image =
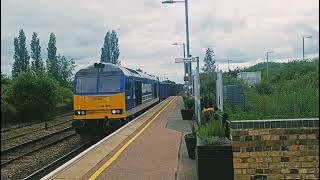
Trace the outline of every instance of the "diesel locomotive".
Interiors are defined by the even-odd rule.
[[[118,128],[126,123],[131,119],[142,111],[170,96],[175,95],[181,91],[183,87],[181,84],[162,82],[161,83],[157,77],[140,72],[110,63],[95,63],[95,64],[79,70],[75,75],[74,84],[74,116],[72,125],[79,134],[94,133],[102,133]]]

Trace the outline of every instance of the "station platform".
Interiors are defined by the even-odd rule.
[[[164,180],[176,179],[181,180],[192,180],[196,179],[196,173],[195,160],[189,159],[183,136],[186,133],[191,132],[191,121],[182,120],[180,111],[183,106],[183,101],[181,96],[175,96],[166,99],[123,127],[80,154],[65,164],[41,179],[57,179],[62,180],[71,179],[93,179],[132,180],[136,179],[155,180],[155,179]]]

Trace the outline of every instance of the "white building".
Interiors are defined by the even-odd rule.
[[[252,86],[256,84],[261,82],[261,71],[258,71],[254,72],[241,72],[237,74],[237,78],[240,79],[244,80],[245,83],[251,86]]]

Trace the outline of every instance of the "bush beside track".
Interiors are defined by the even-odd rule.
[[[72,87],[71,83],[60,83],[56,80],[48,75],[44,73],[43,75],[37,75],[29,71],[28,72],[22,73],[17,77],[12,79],[1,73],[1,86],[1,123],[2,127],[10,124],[11,125],[23,123],[37,122],[46,120],[54,115],[72,111],[73,97]]]

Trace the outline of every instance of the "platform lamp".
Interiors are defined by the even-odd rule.
[[[190,51],[189,34],[188,16],[188,0],[166,0],[161,2],[163,3],[161,4],[168,4],[181,3],[185,3],[185,15],[186,33],[186,41],[187,57],[191,57]],[[191,63],[187,63],[188,71],[188,86],[189,84],[188,91],[189,89],[188,94],[190,97],[192,94],[192,68]]]

